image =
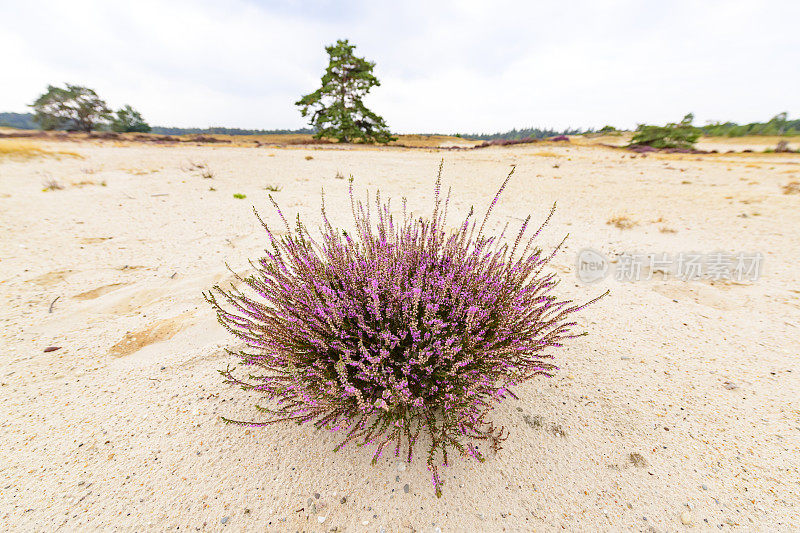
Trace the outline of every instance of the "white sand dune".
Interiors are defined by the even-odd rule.
[[[784,154],[633,156],[609,148],[535,145],[469,151],[288,149],[82,144],[68,145],[84,158],[0,160],[0,407],[0,521],[6,531],[136,530],[384,531],[621,531],[729,530],[792,531],[800,524],[800,367],[796,351],[800,327],[800,195],[782,194],[782,185],[800,179],[800,156]],[[581,314],[579,323],[590,332],[557,353],[558,376],[528,383],[494,411],[493,420],[511,431],[503,449],[484,463],[458,458],[444,472],[444,495],[437,500],[423,459],[404,467],[390,454],[371,467],[371,450],[349,447],[334,454],[337,435],[291,424],[251,430],[222,423],[220,416],[255,419],[254,396],[223,384],[217,371],[236,361],[223,350],[239,346],[216,321],[200,292],[234,279],[224,265],[243,273],[267,244],[251,208],[254,204],[270,224],[279,224],[263,187],[281,186],[275,196],[289,218],[298,213],[311,225],[318,223],[321,187],[334,223],[349,225],[347,181],[333,178],[337,172],[354,176],[357,194],[380,187],[383,197],[406,197],[417,214],[429,213],[436,166],[445,157],[445,185],[453,187],[453,224],[473,205],[482,212],[512,163],[518,170],[494,216],[497,227],[532,213],[542,220],[555,200],[560,208],[541,241],[550,247],[569,231],[571,238],[553,265],[563,276],[562,293],[585,300],[611,288],[611,294]],[[574,276],[576,252],[590,246],[610,256],[623,252],[743,251],[764,253],[764,273],[758,281],[739,283],[661,279],[624,284],[609,278],[587,287]],[[188,161],[207,161],[213,180],[183,169]],[[623,231],[605,222],[624,215],[637,224]],[[63,182],[65,190],[42,192],[46,176]]]

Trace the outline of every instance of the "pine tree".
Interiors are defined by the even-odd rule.
[[[115,112],[115,116],[111,122],[111,129],[116,132],[150,132],[152,127],[145,121],[140,113],[129,105],[127,105]]]
[[[109,118],[110,111],[105,103],[94,90],[85,87],[67,84],[65,88],[56,87],[49,85],[46,93],[39,96],[31,106],[35,112],[34,119],[44,131],[60,128],[90,132]]]
[[[379,81],[372,73],[375,63],[354,55],[355,45],[350,45],[348,40],[338,40],[335,45],[327,46],[326,50],[329,55],[329,64],[321,80],[323,85],[314,92],[304,96],[295,104],[301,108],[302,117],[310,116],[310,124],[316,128],[316,138],[334,138],[342,142],[351,142],[356,141],[385,143],[394,140],[383,118],[368,109],[363,103],[363,99],[372,87],[381,85]]]

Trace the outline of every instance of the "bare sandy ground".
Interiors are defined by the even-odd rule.
[[[75,151],[83,157],[0,159],[0,407],[0,520],[5,530],[24,531],[240,531],[567,531],[796,530],[800,524],[800,369],[796,349],[800,328],[800,194],[784,194],[781,187],[800,178],[800,155],[636,156],[607,148],[543,145],[456,152],[391,149],[289,149],[57,143],[46,148]],[[424,462],[403,466],[390,455],[371,468],[371,450],[353,448],[334,453],[335,435],[289,424],[254,430],[225,425],[219,416],[254,418],[254,396],[222,384],[217,371],[233,360],[223,349],[237,344],[218,324],[200,292],[232,278],[224,264],[241,273],[264,249],[266,240],[251,211],[254,204],[269,222],[276,223],[264,186],[282,187],[274,195],[288,214],[316,224],[322,186],[334,221],[348,225],[347,182],[334,176],[353,174],[358,194],[380,187],[384,196],[407,197],[417,213],[429,213],[435,168],[445,157],[445,182],[455,193],[453,224],[473,205],[482,211],[512,163],[518,170],[494,218],[498,225],[532,214],[543,219],[554,200],[560,207],[542,242],[551,246],[569,231],[568,245],[552,264],[563,275],[562,294],[585,300],[610,288],[611,294],[581,315],[581,326],[590,332],[557,354],[558,377],[530,382],[494,411],[493,420],[511,431],[503,449],[484,463],[458,459],[445,472],[444,496],[436,500]],[[763,276],[755,282],[682,281],[674,278],[625,283],[609,278],[588,287],[575,278],[576,253],[587,246],[611,256],[624,252],[763,252]],[[624,231],[606,222],[622,215],[636,225]],[[189,163],[205,162],[215,177],[205,180]],[[52,177],[66,188],[43,193],[42,182]]]

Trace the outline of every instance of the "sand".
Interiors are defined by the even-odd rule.
[[[800,523],[800,416],[797,341],[800,330],[800,194],[783,194],[782,186],[800,179],[800,154],[651,155],[645,158],[610,148],[556,144],[465,151],[207,146],[163,146],[63,141],[41,146],[81,155],[0,160],[0,302],[0,523],[12,531],[223,531],[554,531],[794,530]],[[460,458],[444,471],[444,495],[436,500],[423,460],[404,466],[390,454],[370,467],[371,450],[351,447],[334,454],[336,435],[290,424],[251,430],[222,423],[220,416],[257,419],[252,394],[224,385],[217,371],[236,360],[224,352],[239,345],[218,323],[200,292],[234,279],[224,264],[243,273],[267,244],[251,208],[255,205],[269,222],[276,223],[264,186],[281,187],[274,195],[289,217],[299,213],[311,225],[318,223],[321,187],[335,223],[348,224],[347,182],[334,175],[354,175],[357,194],[380,187],[383,196],[406,197],[417,213],[429,213],[435,169],[445,158],[445,184],[454,188],[453,225],[473,205],[482,210],[513,163],[518,172],[495,212],[496,226],[532,214],[541,220],[555,200],[560,208],[541,240],[546,247],[572,235],[552,266],[563,276],[560,293],[583,301],[610,289],[610,295],[579,315],[580,326],[590,332],[557,353],[558,376],[527,383],[495,410],[491,419],[511,432],[501,451],[483,463]],[[587,246],[611,257],[622,252],[760,252],[765,255],[761,279],[743,282],[663,279],[625,283],[609,278],[588,286],[576,279],[576,253]],[[214,178],[203,179],[190,163],[206,163]],[[634,226],[622,230],[606,222],[624,215]],[[55,178],[65,189],[43,192],[42,182]]]

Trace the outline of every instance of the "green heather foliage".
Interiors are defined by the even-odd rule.
[[[111,129],[116,132],[140,132],[145,133],[150,132],[151,128],[145,121],[140,113],[129,105],[127,105],[115,112],[115,115],[111,122]]]
[[[692,149],[695,143],[701,134],[701,130],[691,125],[695,116],[690,113],[683,118],[680,123],[669,123],[664,126],[645,125],[643,124],[639,125],[631,141],[631,145],[643,145],[660,148]]]
[[[573,332],[573,313],[585,307],[551,294],[559,278],[543,269],[560,247],[547,254],[533,244],[554,211],[531,235],[526,235],[531,218],[527,217],[512,243],[504,241],[505,229],[500,235],[486,236],[483,230],[511,174],[503,183],[479,225],[471,210],[458,229],[449,230],[445,222],[451,193],[442,201],[440,166],[431,218],[419,217],[407,212],[404,198],[402,220],[395,221],[388,202],[382,203],[378,191],[372,213],[368,202],[355,201],[350,179],[350,203],[355,226],[353,233],[332,227],[327,217],[323,195],[321,239],[314,239],[298,216],[294,230],[270,196],[286,230],[276,234],[262,221],[272,248],[253,265],[257,272],[228,291],[217,286],[204,297],[215,309],[221,324],[248,347],[237,354],[245,371],[229,367],[221,372],[226,382],[263,396],[266,404],[255,406],[267,419],[253,422],[224,419],[230,423],[248,426],[265,426],[286,420],[341,432],[337,450],[349,443],[374,446],[373,464],[388,446],[410,463],[420,436],[437,496],[441,495],[440,465],[448,466],[452,451],[483,461],[486,450],[498,451],[507,433],[487,419],[494,405],[513,393],[512,388],[537,376],[550,376],[557,369],[550,359],[564,341],[585,334]]]
[[[63,129],[90,132],[106,122],[109,118],[110,112],[105,102],[91,89],[85,87],[67,84],[64,88],[49,85],[46,93],[39,96],[31,106],[34,110],[34,120],[43,130]]]
[[[310,116],[310,123],[316,130],[316,138],[334,138],[342,142],[360,141],[385,143],[395,139],[390,133],[384,119],[374,113],[364,105],[363,99],[372,87],[381,85],[379,81],[373,74],[374,63],[354,55],[355,46],[349,44],[347,40],[338,40],[335,45],[327,46],[326,50],[329,55],[329,64],[322,78],[322,86],[314,92],[304,96],[295,104],[301,108],[302,117]]]

